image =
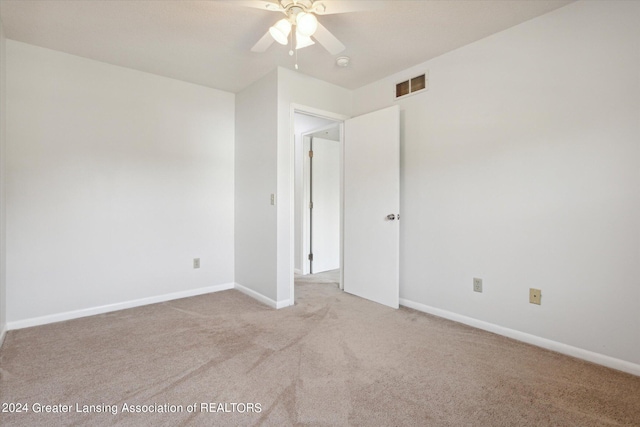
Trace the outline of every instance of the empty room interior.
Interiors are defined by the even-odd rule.
[[[264,0],[248,1],[0,0],[0,425],[137,425],[620,426],[640,425],[640,1],[570,0]]]

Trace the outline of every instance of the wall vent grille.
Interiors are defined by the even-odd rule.
[[[410,79],[396,84],[395,97],[396,99],[428,89],[427,88],[427,80],[426,73],[421,75],[414,77]]]

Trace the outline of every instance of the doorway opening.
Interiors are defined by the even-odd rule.
[[[303,163],[302,232],[301,240],[302,244],[302,275],[313,274],[340,269],[340,150],[340,140],[339,123],[334,123],[310,133],[303,134]]]
[[[342,164],[343,136],[342,123],[345,118],[329,113],[320,112],[296,106],[292,111],[293,119],[294,175],[294,235],[293,249],[294,283],[291,283],[291,301],[295,301],[294,286],[295,281],[310,282],[316,280],[320,283],[336,283],[341,289],[342,239]]]

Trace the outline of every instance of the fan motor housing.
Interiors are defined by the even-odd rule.
[[[290,20],[294,20],[299,13],[305,12],[307,11],[298,5],[294,5],[289,7],[285,11]]]
[[[313,5],[313,1],[309,0],[296,0],[298,1],[290,0],[281,0],[280,3],[285,10],[287,10],[292,7],[299,7],[305,9],[311,9],[312,5]]]

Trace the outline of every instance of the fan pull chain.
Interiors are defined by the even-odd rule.
[[[293,31],[291,31],[289,35],[290,46],[289,55],[289,56],[293,56],[294,51],[293,48]]]
[[[292,56],[293,56],[294,52],[293,41],[293,35],[294,31],[291,31],[290,36],[290,48],[289,55]],[[298,64],[298,49],[295,49],[295,62],[294,66],[297,71],[299,69]],[[296,36],[297,38],[297,34],[296,32]]]

